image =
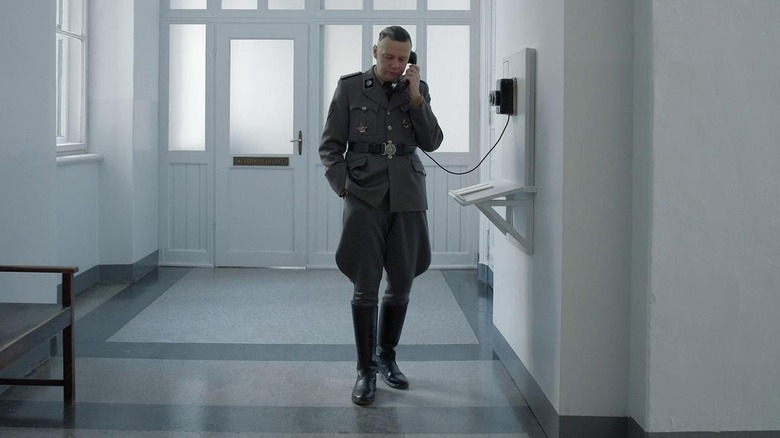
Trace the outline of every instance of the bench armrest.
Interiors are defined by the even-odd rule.
[[[61,302],[64,307],[68,307],[72,305],[73,295],[72,288],[73,276],[78,271],[78,267],[68,266],[35,266],[13,265],[0,265],[0,272],[40,273],[57,273],[62,274],[62,279]]]
[[[60,273],[64,274],[68,273],[72,274],[78,272],[78,267],[66,266],[33,266],[11,265],[0,265],[0,272],[27,272],[50,273]]]

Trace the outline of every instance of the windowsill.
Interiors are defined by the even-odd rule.
[[[79,164],[91,163],[95,162],[99,162],[103,160],[103,155],[94,153],[82,153],[80,154],[68,155],[64,155],[56,157],[57,166],[61,166]]]

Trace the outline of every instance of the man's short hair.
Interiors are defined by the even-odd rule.
[[[380,31],[378,41],[380,41],[386,37],[394,41],[405,42],[409,41],[410,45],[412,42],[410,34],[404,28],[400,26],[390,26]]]

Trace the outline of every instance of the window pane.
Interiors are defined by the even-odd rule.
[[[289,140],[293,138],[294,54],[294,40],[231,40],[230,67],[230,153],[283,154],[293,154],[293,144]]]
[[[83,67],[82,61],[84,56],[83,51],[83,42],[78,39],[69,37],[65,39],[69,54],[66,68],[68,72],[67,76],[67,109],[68,113],[67,120],[67,141],[73,143],[80,143],[84,141],[83,131],[82,133],[83,105],[84,98],[83,91]]]
[[[337,82],[342,75],[362,70],[362,55],[364,48],[362,42],[362,25],[324,25],[323,30],[323,81],[322,85],[323,93],[323,119],[327,116],[327,112],[336,87]]]
[[[374,0],[374,10],[417,10],[417,0]]]
[[[301,10],[305,9],[305,0],[268,0],[268,10]]]
[[[428,0],[428,10],[470,10],[470,4],[471,0]]]
[[[242,9],[257,10],[257,0],[222,0],[222,9]]]
[[[205,78],[206,64],[206,26],[201,24],[170,25],[169,84],[169,116],[168,139],[169,149],[174,151],[195,150],[205,150],[205,96],[206,82]]]
[[[207,0],[170,0],[170,9],[207,9]]]
[[[83,78],[83,44],[81,40],[63,35],[57,35],[56,49],[57,53],[56,84],[56,92],[57,114],[56,113],[58,143],[80,143],[84,141],[82,125],[83,117]]]
[[[330,10],[363,10],[363,0],[323,0],[323,9]]]
[[[427,65],[422,68],[423,79],[431,85],[432,107],[445,134],[445,140],[439,150],[441,152],[469,152],[469,135],[470,108],[469,96],[470,82],[470,33],[469,26],[438,26],[428,26],[427,39]],[[463,90],[460,92],[451,92],[447,90]],[[455,69],[451,66],[461,66]]]
[[[56,117],[57,125],[56,134],[58,138],[58,142],[67,142],[67,108],[66,104],[67,100],[67,71],[66,67],[68,59],[67,47],[63,37],[57,34],[56,41],[56,100],[57,110]]]
[[[81,35],[83,32],[83,25],[84,7],[83,0],[56,0],[56,24],[57,28],[66,31]]]

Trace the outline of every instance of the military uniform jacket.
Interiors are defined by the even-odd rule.
[[[420,91],[425,100],[421,108],[415,108],[410,105],[408,91],[393,94],[389,101],[372,68],[365,72],[344,76],[339,81],[330,106],[319,149],[320,157],[327,170],[325,175],[331,187],[337,194],[342,195],[344,190],[373,206],[379,206],[389,191],[390,212],[427,210],[427,197],[425,183],[425,169],[416,152],[411,155],[396,155],[392,158],[379,154],[347,150],[347,143],[383,144],[389,141],[399,145],[415,146],[429,152],[436,150],[443,142],[443,135],[437,120],[430,107],[430,97],[427,84],[421,81]]]

